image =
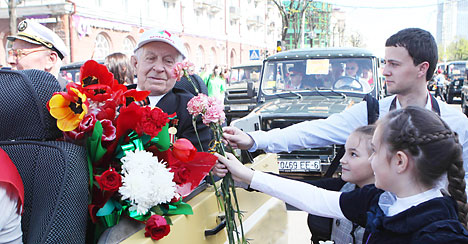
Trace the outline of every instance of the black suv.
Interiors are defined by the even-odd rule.
[[[364,96],[368,93],[378,99],[384,96],[383,81],[378,75],[379,59],[368,50],[356,48],[324,48],[322,49],[301,49],[282,52],[268,57],[264,62],[258,97],[258,106],[247,116],[241,119],[233,121],[232,125],[247,131],[262,130],[266,131],[277,128],[283,128],[303,121],[327,118],[334,113],[338,113],[351,106],[362,101]],[[279,170],[283,174],[295,178],[301,179],[314,178],[325,173],[336,154],[339,146],[334,145],[325,147],[278,153]]]
[[[229,80],[225,94],[225,111],[228,125],[233,118],[240,118],[245,116],[249,113],[256,107],[257,93],[261,74],[262,62],[260,61],[252,62],[234,66],[231,69]]]
[[[454,61],[446,63],[445,73],[447,82],[444,86],[442,92],[444,96],[447,103],[453,103],[453,97],[461,97],[461,90],[465,78],[465,74],[467,66],[468,61]]]

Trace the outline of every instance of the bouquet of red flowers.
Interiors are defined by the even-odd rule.
[[[168,115],[158,108],[142,107],[134,102],[144,100],[149,95],[149,91],[138,91],[119,84],[105,66],[91,60],[81,66],[79,83],[68,83],[66,91],[55,93],[47,105],[52,116],[57,119],[57,127],[64,132],[64,140],[85,145],[87,150],[90,189],[92,197],[88,208],[92,221],[107,228],[116,225],[122,215],[146,224],[146,235],[158,241],[170,232],[170,216],[177,214],[193,214],[191,207],[182,201],[204,178],[216,162],[217,158],[209,153],[197,152],[194,146],[185,138],[175,139],[169,132],[170,123],[177,115]]]

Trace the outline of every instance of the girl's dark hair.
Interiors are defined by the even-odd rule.
[[[382,141],[388,146],[388,150],[392,153],[399,151],[403,151],[412,157],[415,162],[415,176],[418,181],[427,187],[434,187],[443,174],[447,172],[449,185],[448,190],[451,196],[457,203],[459,220],[466,228],[467,224],[467,217],[468,209],[464,178],[465,172],[463,167],[462,148],[458,141],[458,137],[438,115],[429,110],[412,106],[407,107],[407,108],[393,111],[386,115],[382,120],[378,121],[378,127],[383,128],[382,133]]]
[[[375,124],[371,125],[368,125],[359,127],[354,130],[353,133],[358,133],[365,136],[366,138],[367,136],[369,140],[367,140],[366,145],[366,147],[370,155],[372,151],[371,146],[371,140],[373,136],[376,126]]]
[[[133,84],[134,75],[134,71],[129,59],[125,54],[117,52],[109,55],[105,58],[105,64],[109,71],[110,72],[114,75],[114,79],[116,79],[119,83],[120,84]]]
[[[210,76],[213,78],[219,76],[220,76],[220,73],[221,75],[223,71],[221,67],[217,65],[215,65],[212,70],[212,72]],[[217,72],[216,74],[216,69],[218,69],[219,68],[218,74]]]

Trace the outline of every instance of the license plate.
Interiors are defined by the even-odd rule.
[[[248,110],[248,106],[246,105],[231,105],[230,107],[231,111],[246,111]]]
[[[279,165],[279,171],[286,172],[303,172],[320,171],[321,169],[320,161],[319,159],[313,160],[306,160],[308,161],[302,160],[284,160],[280,159],[278,163]]]

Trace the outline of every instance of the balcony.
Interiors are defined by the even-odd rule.
[[[263,26],[264,22],[264,18],[261,16],[251,16],[246,19],[246,21],[248,26],[254,26],[259,27]]]
[[[221,1],[219,0],[211,0],[207,1],[209,5],[209,9],[211,13],[217,13],[223,9],[223,6]]]
[[[194,0],[193,3],[194,10],[198,10],[209,9],[209,2],[211,1],[207,0]]]
[[[257,23],[257,19],[256,17],[258,16],[250,16],[246,18],[246,24],[251,27],[256,25]]]
[[[230,16],[230,20],[239,20],[240,18],[240,13],[239,8],[234,6],[230,6],[229,9]]]

